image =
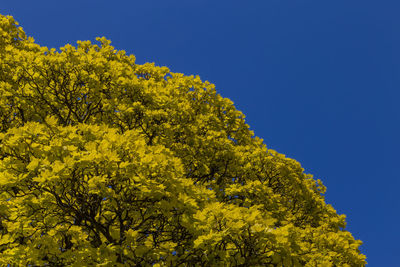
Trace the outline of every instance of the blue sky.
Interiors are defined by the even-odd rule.
[[[94,40],[96,36],[106,36],[114,46],[136,56],[138,63],[150,62],[169,67],[171,71],[197,75],[215,84],[220,94],[233,100],[237,108],[245,114],[247,122],[256,135],[264,139],[267,146],[299,161],[307,171],[322,180],[327,187],[326,200],[339,212],[347,215],[348,229],[358,239],[363,241],[362,252],[367,255],[368,266],[398,266],[399,214],[399,189],[400,113],[399,109],[400,91],[400,1],[344,0],[331,1],[303,0],[271,0],[227,1],[223,0],[117,1],[82,0],[60,1],[32,1],[10,0],[1,2],[0,13],[13,15],[29,35],[34,37],[39,44],[57,48],[67,43],[75,44],[77,40]]]

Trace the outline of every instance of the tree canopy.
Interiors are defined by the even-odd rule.
[[[232,101],[217,94],[214,85],[195,76],[187,76],[150,63],[140,65],[135,63],[135,57],[114,49],[106,38],[96,38],[97,42],[78,41],[76,46],[66,45],[58,50],[40,46],[20,28],[12,16],[0,16],[0,264],[15,266],[80,266],[85,265],[126,266],[365,266],[365,256],[358,251],[361,243],[345,230],[345,215],[340,215],[324,201],[325,186],[305,171],[298,162],[268,148],[249,128],[242,113],[235,108]]]

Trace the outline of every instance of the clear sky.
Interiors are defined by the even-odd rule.
[[[398,255],[400,232],[399,226],[400,146],[400,113],[399,109],[400,91],[400,1],[344,0],[329,1],[323,0],[168,0],[115,1],[87,0],[53,1],[2,0],[0,6],[0,14],[11,14],[40,45],[57,48],[67,43],[75,44],[77,40],[94,40],[96,36],[106,36],[116,48],[135,54],[138,63],[150,62],[169,67],[171,71],[197,75],[215,84],[220,94],[233,100],[237,108],[245,114],[247,122],[256,135],[264,139],[267,146],[299,161],[307,172],[322,180],[327,187],[326,200],[340,213],[347,214],[348,230],[364,242],[361,248],[370,266],[400,266]]]

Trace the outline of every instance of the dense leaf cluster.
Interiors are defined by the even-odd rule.
[[[115,50],[106,38],[97,38],[98,45],[87,41],[78,42],[77,46],[66,45],[59,51],[38,45],[19,28],[12,17],[0,16],[0,265],[71,266],[93,265],[120,266],[365,266],[365,258],[358,249],[359,244],[345,228],[345,218],[324,202],[325,189],[320,181],[305,173],[298,162],[270,149],[250,131],[242,113],[235,109],[232,102],[216,93],[214,85],[194,77],[172,72],[167,68],[148,63],[141,65],[135,63],[135,57]]]

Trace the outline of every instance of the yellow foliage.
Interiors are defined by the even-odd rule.
[[[365,266],[365,257],[358,249],[361,243],[345,230],[345,218],[324,202],[325,188],[320,181],[307,174],[298,162],[270,149],[250,131],[242,113],[236,109],[231,101],[217,94],[215,86],[196,77],[172,72],[167,68],[148,63],[141,65],[135,63],[135,57],[114,49],[105,37],[95,39],[99,42],[79,41],[76,46],[67,45],[57,50],[39,46],[19,28],[13,18],[0,15],[0,152],[0,265],[23,266],[165,266]]]

